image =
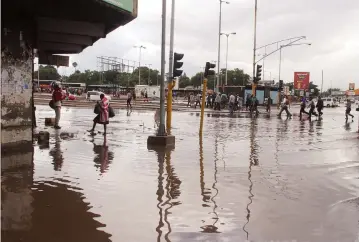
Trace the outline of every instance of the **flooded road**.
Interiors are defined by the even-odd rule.
[[[203,138],[198,136],[199,114],[190,112],[174,113],[172,134],[176,135],[176,146],[175,150],[151,151],[147,149],[147,137],[154,133],[154,112],[133,112],[129,114],[122,110],[111,120],[106,140],[101,133],[91,136],[85,130],[92,128],[93,110],[63,108],[60,132],[48,127],[50,134],[50,147],[35,146],[33,168],[11,169],[2,172],[2,241],[32,241],[36,242],[61,241],[205,241],[268,241],[272,240],[291,241],[355,241],[359,236],[359,148],[357,116],[354,122],[345,123],[343,108],[325,109],[323,121],[299,121],[296,116],[291,120],[262,116],[254,120],[244,114],[232,116],[206,113]],[[46,107],[37,106],[37,118],[38,130],[44,130],[44,118],[54,116],[53,111]],[[97,130],[104,131],[99,124]]]

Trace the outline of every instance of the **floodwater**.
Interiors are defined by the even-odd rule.
[[[100,133],[92,136],[84,130],[92,128],[93,110],[64,108],[61,121],[62,131],[47,128],[51,135],[49,147],[35,147],[33,168],[14,169],[2,172],[2,241],[32,241],[36,242],[61,241],[75,242],[128,241],[290,241],[356,241],[359,236],[359,148],[357,116],[354,122],[345,123],[343,108],[326,109],[323,121],[299,121],[296,116],[291,120],[262,116],[252,119],[243,114],[232,117],[228,115],[205,114],[203,138],[198,135],[199,115],[191,112],[174,113],[172,133],[177,137],[175,150],[149,151],[146,144],[148,136],[154,133],[154,112],[135,112],[128,114],[122,109],[110,123],[107,138]],[[43,131],[44,118],[54,116],[53,112],[47,107],[37,106],[37,123]],[[97,126],[98,131],[102,131],[103,127]]]

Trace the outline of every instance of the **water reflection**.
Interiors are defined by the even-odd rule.
[[[10,172],[6,171],[2,172],[2,191],[1,195],[2,205],[2,241],[34,241],[39,242],[58,241],[79,242],[77,241],[96,242],[112,241],[110,239],[111,235],[101,230],[105,225],[95,220],[99,215],[90,212],[91,205],[84,201],[84,195],[79,187],[70,186],[70,181],[63,179],[58,179],[39,181],[33,181],[33,168],[25,168]]]
[[[114,158],[114,153],[109,151],[109,148],[107,144],[107,139],[105,135],[102,145],[99,145],[95,144],[95,141],[94,138],[91,142],[93,143],[93,150],[95,155],[94,159],[95,167],[100,170],[100,174],[106,173],[106,172],[109,168],[109,166],[112,162]]]
[[[158,234],[157,237],[157,241],[160,241],[163,236],[163,228],[166,222],[167,227],[167,231],[164,235],[164,241],[170,241],[170,235],[172,231],[171,225],[169,219],[170,211],[173,207],[181,204],[182,203],[178,200],[181,194],[180,187],[181,181],[175,172],[175,168],[171,162],[171,149],[166,150],[156,150],[158,158],[158,188],[156,192],[157,198],[157,206],[159,213],[159,221],[156,230]],[[164,195],[167,198],[164,201]],[[164,182],[166,183],[164,186]]]
[[[209,198],[213,204],[213,209],[212,214],[215,215],[211,218],[214,220],[213,224],[209,224],[199,227],[203,230],[200,232],[207,233],[220,233],[217,226],[216,225],[219,219],[219,218],[218,214],[216,210],[218,206],[217,205],[215,198],[216,198],[219,192],[216,186],[217,182],[217,175],[218,169],[217,171],[218,151],[218,138],[216,138],[215,145],[215,149],[214,170],[214,183],[212,184],[212,188],[215,192],[215,193],[212,197],[208,196],[208,194],[211,194],[211,190],[205,188],[204,176],[203,153],[203,140],[202,135],[199,135],[199,139],[200,161],[200,177],[201,193],[203,202],[209,203]],[[209,207],[209,205],[205,204],[202,204],[203,207]]]
[[[258,145],[256,137],[257,135],[257,119],[253,119],[251,123],[250,130],[250,145],[249,166],[248,172],[249,190],[249,195],[248,197],[249,201],[246,207],[247,213],[246,218],[247,222],[243,225],[243,230],[246,234],[247,240],[249,239],[249,231],[245,227],[249,224],[250,220],[251,213],[250,206],[253,202],[253,199],[254,195],[252,191],[253,190],[252,171],[253,166],[258,166],[259,164],[258,151]]]
[[[56,131],[55,134],[55,141],[54,148],[52,148],[49,153],[49,154],[53,159],[54,170],[56,171],[60,171],[64,162],[63,153],[61,149],[61,140],[59,132],[60,131]]]

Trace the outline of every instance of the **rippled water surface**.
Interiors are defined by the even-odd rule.
[[[355,241],[359,235],[359,146],[357,121],[345,124],[343,108],[325,110],[323,121],[299,121],[297,117],[288,120],[263,116],[253,120],[244,114],[231,117],[226,114],[206,114],[203,138],[198,135],[199,115],[191,112],[174,113],[172,133],[177,137],[175,150],[151,151],[147,149],[147,137],[154,133],[154,112],[134,112],[129,114],[120,110],[110,124],[106,138],[100,133],[92,136],[85,130],[91,128],[93,116],[92,110],[64,108],[61,121],[62,131],[47,128],[51,135],[49,147],[35,146],[34,169],[16,169],[2,172],[2,234],[4,241],[184,241],[268,241],[272,240],[321,241]],[[43,130],[44,118],[53,116],[53,111],[46,107],[38,107],[37,118],[39,130]],[[97,130],[102,131],[102,127],[98,125]]]

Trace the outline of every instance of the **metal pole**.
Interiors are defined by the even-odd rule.
[[[160,136],[166,136],[165,125],[165,73],[166,75],[165,68],[165,54],[166,34],[166,0],[162,0],[162,27],[161,48],[161,77],[160,98],[160,123],[157,135]]]
[[[148,74],[148,86],[150,83],[150,77],[151,69],[150,68],[152,64],[148,64],[149,68],[148,66],[149,69],[147,70],[149,71]]]
[[[263,81],[265,81],[265,57],[263,60]],[[265,52],[264,56],[266,56],[266,46],[265,48]]]
[[[218,92],[218,88],[220,75],[220,55],[221,39],[221,29],[222,9],[222,0],[220,0],[220,5],[219,20],[219,24],[218,41],[218,51],[217,68],[217,82],[215,82],[215,91]]]
[[[321,96],[323,92],[323,82],[324,78],[323,75],[324,77],[323,71],[322,69],[322,76],[321,89]]]
[[[228,44],[229,34],[227,34],[226,37],[227,37],[227,41],[226,54],[226,67],[225,82],[226,87],[228,83],[228,74],[227,76],[228,72]]]
[[[252,94],[255,95],[255,89],[256,87],[254,83],[255,75],[256,56],[256,34],[257,18],[257,0],[255,0],[255,7],[254,24],[254,39],[253,56],[253,70],[252,74],[253,78],[252,87]]]
[[[38,60],[38,74],[37,72],[38,76],[37,79],[38,77],[38,88],[40,88],[40,84],[39,80],[40,82],[39,78],[40,66],[39,61],[39,57]]]
[[[173,59],[174,37],[174,31],[175,19],[174,21],[175,13],[175,0],[172,0],[171,19],[170,37],[170,42],[169,59],[169,69],[168,74],[169,72],[168,78],[168,82],[170,82],[172,81],[173,73]]]
[[[139,86],[140,84],[140,71],[141,63],[140,65],[141,59],[141,52],[142,46],[140,46],[139,49]]]
[[[281,65],[282,51],[282,46],[280,46],[280,52],[279,67],[279,82],[281,79]]]

